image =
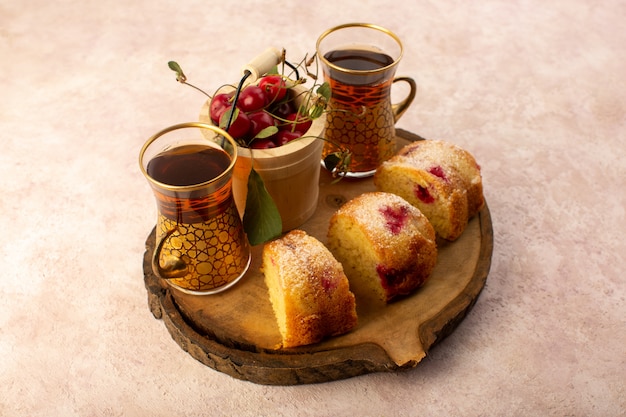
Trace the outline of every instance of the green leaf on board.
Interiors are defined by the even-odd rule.
[[[275,203],[269,194],[260,175],[252,168],[248,179],[246,205],[243,221],[244,230],[247,233],[250,244],[254,246],[268,241],[279,236],[282,232],[282,220]]]

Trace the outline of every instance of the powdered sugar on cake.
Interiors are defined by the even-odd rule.
[[[423,140],[406,145],[393,157],[380,166],[374,176],[374,183],[378,190],[399,195],[421,211],[429,219],[439,236],[448,240],[455,240],[462,234],[469,220],[483,207],[482,180],[479,166],[471,154],[458,146],[443,141],[431,140]]]

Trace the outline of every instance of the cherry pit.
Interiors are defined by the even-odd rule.
[[[211,120],[217,125],[223,128],[228,126],[227,131],[236,141],[254,149],[267,149],[281,146],[303,136],[311,128],[312,120],[298,109],[294,103],[294,97],[291,97],[286,81],[280,75],[266,75],[259,80],[257,84],[248,85],[241,90],[235,104],[235,91],[215,94],[210,103],[209,111]]]

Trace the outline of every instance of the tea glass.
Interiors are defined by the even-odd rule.
[[[346,177],[367,177],[373,175],[380,164],[395,154],[396,150],[395,124],[407,109],[415,97],[416,91],[415,81],[409,77],[395,77],[395,72],[403,54],[403,47],[399,37],[389,30],[377,25],[362,23],[349,23],[329,29],[317,39],[316,52],[321,64],[325,80],[330,84],[331,94],[326,113],[325,136],[327,140],[324,146],[323,157],[340,150],[335,144],[339,144],[351,152],[351,161]],[[391,104],[391,86],[397,82],[406,82],[409,87],[409,94],[397,104]]]
[[[172,286],[186,293],[203,295],[221,292],[231,287],[244,276],[250,264],[251,252],[232,193],[232,176],[237,157],[237,146],[235,141],[224,131],[213,125],[192,122],[171,126],[157,133],[146,141],[140,152],[139,160],[141,169],[152,189],[157,203],[156,241],[152,261],[152,268],[156,276],[165,280]]]

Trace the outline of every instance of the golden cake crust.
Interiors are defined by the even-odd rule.
[[[381,192],[373,192],[363,194],[351,200],[338,209],[331,218],[328,233],[328,248],[343,265],[352,289],[357,295],[369,298],[374,294],[380,301],[388,302],[399,296],[408,295],[425,283],[434,268],[437,258],[437,251],[434,229],[428,220],[419,210],[397,195]]]
[[[467,151],[451,143],[435,140],[415,141],[405,146],[394,156],[379,167],[374,177],[374,183],[378,190],[393,193],[399,195],[421,210],[431,222],[438,235],[447,240],[455,240],[463,233],[469,220],[477,214],[484,205],[482,179],[479,166],[473,156]]]
[[[316,343],[327,337],[346,333],[357,325],[357,319],[355,298],[349,288],[349,284],[341,265],[320,241],[300,230],[293,230],[282,237],[265,245],[263,251],[262,267],[271,302],[279,327],[282,339],[282,347],[292,347]]]

